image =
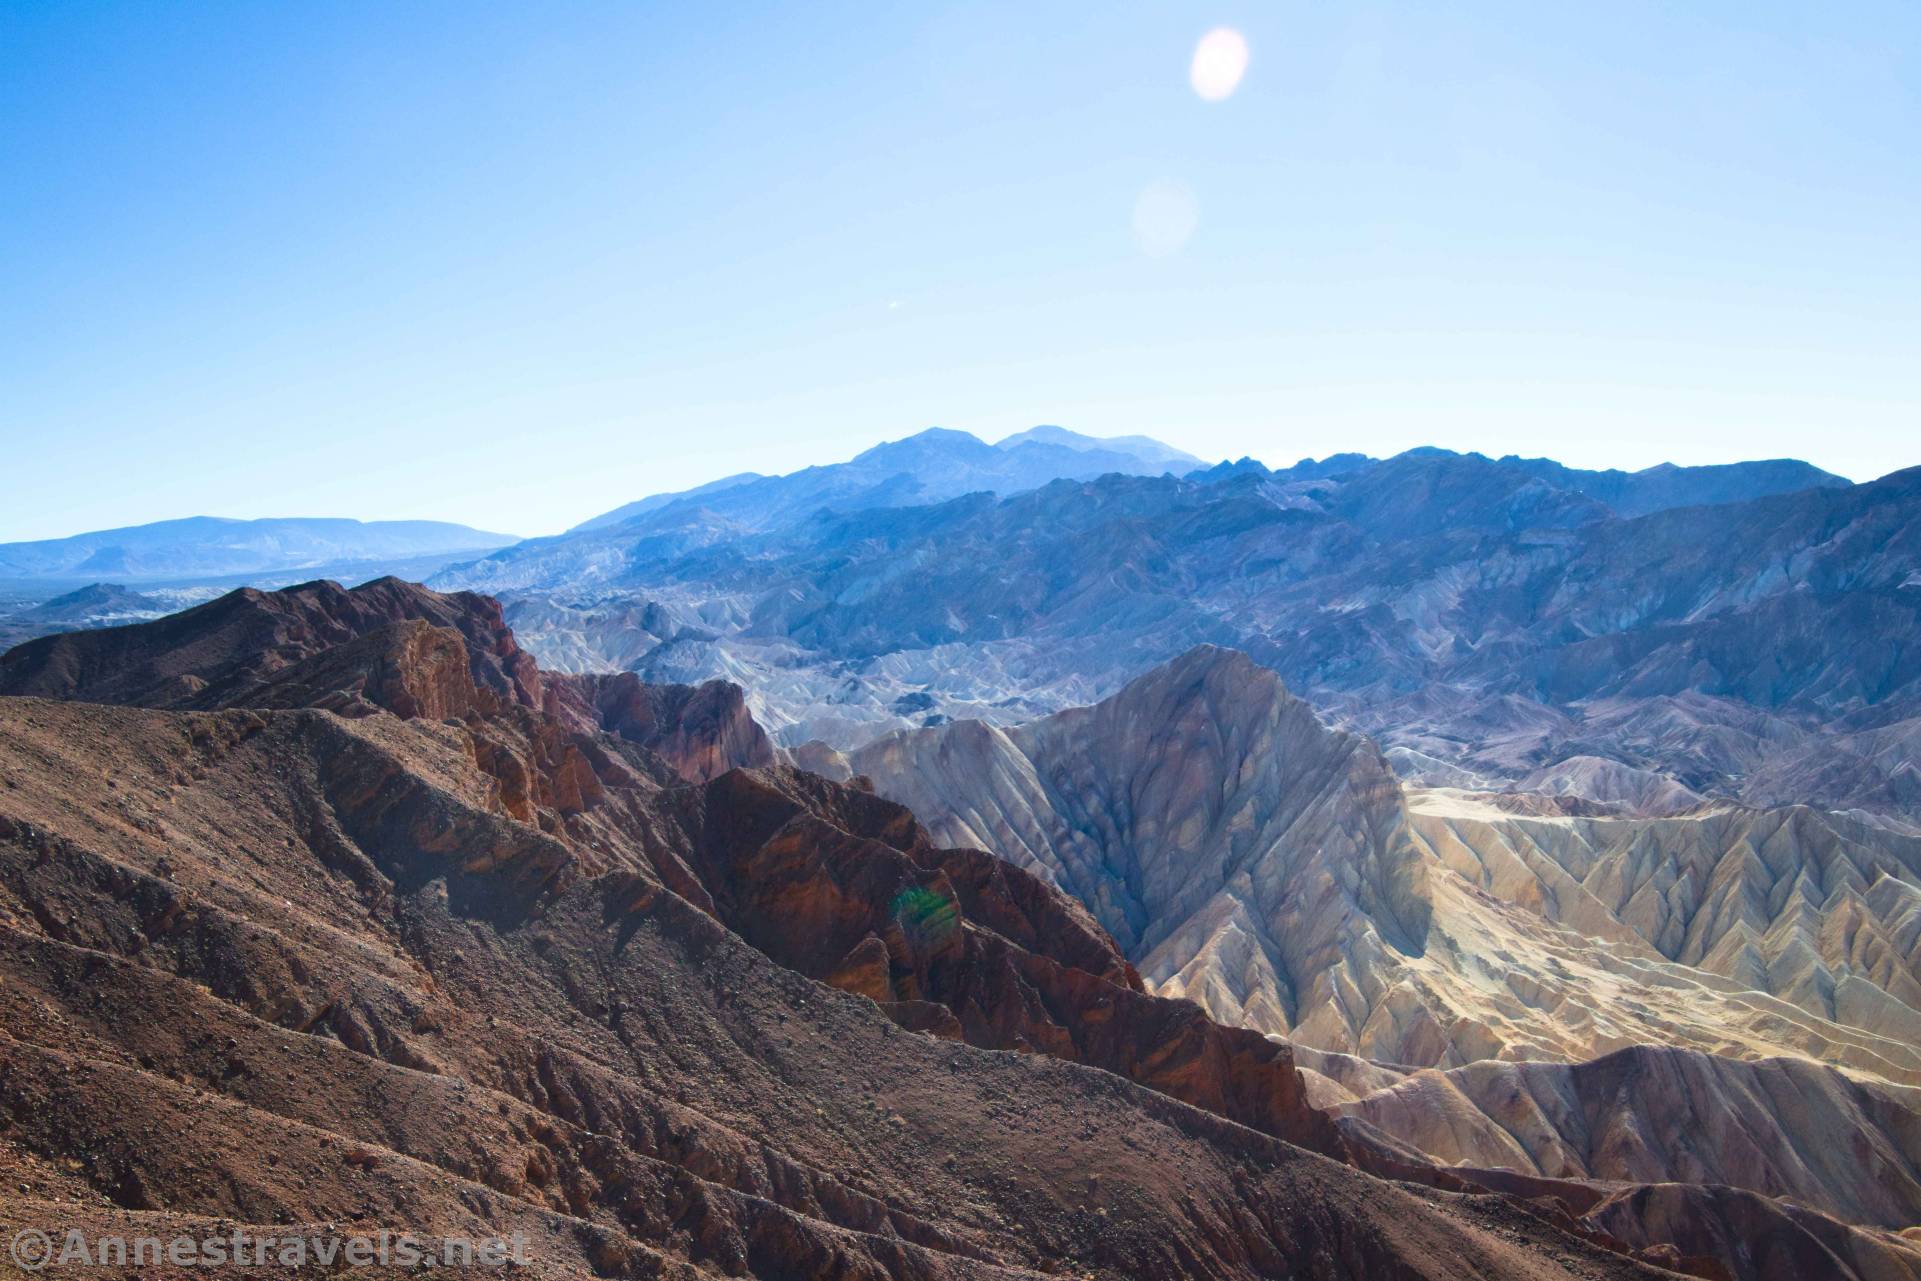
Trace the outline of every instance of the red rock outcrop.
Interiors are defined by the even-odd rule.
[[[549,676],[550,682],[560,682],[599,728],[648,748],[668,762],[686,781],[704,782],[735,768],[772,766],[775,762],[774,746],[748,710],[741,688],[729,682],[714,680],[695,686],[645,684],[632,673]]]
[[[0,655],[0,693],[179,709],[204,709],[238,705],[297,666],[395,623],[421,622],[460,633],[475,688],[485,692],[489,706],[509,701],[531,709],[543,707],[542,679],[536,662],[517,645],[496,600],[467,592],[443,594],[387,577],[350,590],[324,580],[270,593],[247,588],[148,624],[43,637]]]

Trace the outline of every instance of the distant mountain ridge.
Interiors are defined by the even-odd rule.
[[[1148,436],[1095,437],[1052,425],[1041,425],[1006,437],[994,444],[997,449],[1010,450],[1031,443],[1063,446],[1085,452],[1101,451],[1127,453],[1147,463],[1159,462],[1175,473],[1207,466],[1203,459]]]
[[[435,584],[506,592],[509,615],[530,647],[557,664],[686,683],[721,676],[746,686],[757,716],[789,747],[817,737],[850,748],[888,731],[962,717],[1007,726],[1099,698],[1200,642],[1244,649],[1321,709],[1377,736],[1398,766],[1433,781],[1457,770],[1491,787],[1552,775],[1567,794],[1641,792],[1647,804],[1686,805],[1688,793],[1770,804],[1809,802],[1904,813],[1921,806],[1921,653],[1906,642],[1921,619],[1914,583],[1921,529],[1921,470],[1854,486],[1797,463],[1598,474],[1522,460],[1422,449],[1386,461],[1343,455],[1275,471],[1251,459],[1173,477],[1107,474],[1000,496],[975,492],[942,503],[819,509],[753,530],[717,516],[654,524],[664,512],[590,538],[547,540],[442,573]],[[1630,505],[1687,501],[1625,518],[1596,493]],[[1722,503],[1706,500],[1806,481],[1809,487]]]
[[[199,516],[74,535],[68,538],[0,544],[0,578],[75,578],[105,580],[157,580],[274,572],[349,562],[409,559],[436,554],[476,553],[514,543],[515,536],[437,521],[360,521],[343,518],[272,518],[249,520]]]
[[[1429,446],[1411,449],[1388,460],[1360,454],[1338,454],[1319,461],[1307,457],[1287,469],[1271,470],[1252,458],[1217,465],[1196,479],[1224,479],[1233,475],[1256,474],[1281,482],[1316,480],[1409,460],[1475,460],[1536,479],[1555,489],[1579,494],[1605,505],[1615,516],[1632,517],[1677,507],[1723,504],[1816,488],[1847,488],[1852,482],[1800,460],[1778,459],[1683,467],[1666,462],[1637,471],[1578,469],[1547,459],[1505,455],[1495,460],[1474,452],[1465,453]]]
[[[1432,447],[1414,449],[1388,460],[1346,452],[1276,470],[1252,458],[1212,465],[1147,436],[1102,438],[1042,425],[989,445],[969,433],[937,428],[872,447],[850,460],[775,476],[742,473],[679,493],[652,495],[593,518],[556,537],[534,539],[437,577],[437,585],[495,591],[553,589],[618,583],[632,568],[701,550],[763,542],[830,514],[928,507],[974,493],[1009,498],[1060,480],[1092,480],[1106,475],[1181,476],[1203,484],[1255,476],[1279,488],[1381,472],[1378,489],[1388,477],[1485,468],[1518,496],[1507,523],[1516,528],[1558,506],[1549,523],[1580,524],[1677,507],[1742,501],[1810,488],[1848,487],[1849,481],[1797,460],[1778,460],[1685,468],[1664,464],[1638,472],[1582,471],[1545,459],[1489,458]],[[1410,517],[1439,524],[1453,518],[1417,490],[1382,494],[1383,502],[1405,505]]]
[[[1797,460],[1771,460],[1702,467],[1655,466],[1638,472],[1582,471],[1547,459],[1485,458],[1425,446],[1386,461],[1348,452],[1275,470],[1250,457],[1214,465],[1148,436],[1098,437],[1044,424],[989,444],[968,433],[938,428],[872,447],[844,463],[820,465],[776,477],[745,471],[679,492],[650,495],[582,522],[555,538],[535,539],[516,559],[549,560],[556,545],[618,529],[673,547],[713,544],[807,520],[820,512],[922,506],[977,492],[1006,497],[1061,479],[1092,479],[1105,474],[1187,476],[1206,482],[1253,474],[1279,484],[1307,482],[1422,458],[1481,460],[1599,502],[1615,515],[1634,516],[1678,506],[1734,502],[1817,487],[1844,487],[1850,482]],[[342,518],[272,518],[248,520],[198,516],[49,539],[0,544],[0,579],[67,578],[98,581],[210,578],[503,550],[521,541],[517,536],[435,521],[358,521]],[[512,577],[490,565],[469,578]],[[564,575],[564,567],[544,566],[548,579]],[[557,586],[551,582],[494,585]]]
[[[1816,488],[1847,488],[1850,482],[1807,463],[1790,459],[1760,460],[1729,464],[1681,467],[1665,463],[1631,473],[1618,470],[1580,471],[1545,458],[1525,459],[1510,455],[1497,460],[1500,465],[1515,467],[1549,483],[1574,490],[1602,502],[1623,517],[1633,517],[1671,508],[1729,503]]]
[[[1319,706],[1377,735],[1409,777],[1511,786],[1540,777],[1568,796],[1737,796],[1763,805],[1805,800],[1891,812],[1921,811],[1921,691],[1903,630],[1915,617],[1905,481],[1899,475],[1859,487],[1796,460],[1606,471],[1423,447],[1386,460],[1348,452],[1274,469],[1251,457],[1210,466],[1147,436],[1105,439],[1043,425],[993,443],[936,428],[783,477],[740,473],[684,493],[644,497],[563,535],[497,548],[441,550],[399,564],[366,554],[506,537],[427,523],[185,521],[0,549],[0,578],[88,581],[272,586],[324,575],[353,582],[388,574],[501,593],[510,618],[547,662],[573,671],[635,671],[666,682],[739,681],[778,740],[852,746],[885,731],[961,716],[1007,725],[1103,697],[1146,669],[1204,641],[1246,649]],[[121,620],[117,605],[94,602],[55,620],[14,606],[0,621],[6,639]]]
[[[607,528],[668,508],[697,507],[712,510],[747,528],[765,528],[785,517],[811,514],[811,504],[851,507],[916,505],[974,492],[1013,493],[1061,478],[1084,478],[1109,472],[1137,474],[1183,473],[1204,464],[1196,457],[1147,437],[1099,438],[1043,425],[991,445],[966,432],[934,427],[904,438],[875,445],[843,463],[817,465],[775,477],[747,471],[683,491],[646,497],[581,523],[568,533]]]
[[[741,485],[766,479],[761,473],[749,471],[729,476],[683,491],[655,494],[624,505],[582,522],[565,532],[569,534],[619,525],[636,517],[684,499],[703,496]]]

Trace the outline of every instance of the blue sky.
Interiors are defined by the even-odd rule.
[[[786,471],[938,424],[994,437],[1045,421],[1097,434],[1150,433],[1206,456],[1296,457],[1430,444],[1626,467],[1792,454],[1861,479],[1921,460],[1921,6],[1892,3],[1340,4],[835,5],[9,3],[0,6],[0,539],[45,537],[187,514],[433,517],[528,534],[553,531],[631,498],[741,470]],[[1252,60],[1236,93],[1204,102],[1188,83],[1195,42],[1218,25],[1243,32]],[[1146,252],[1134,223],[1144,191],[1193,213],[1185,242]]]

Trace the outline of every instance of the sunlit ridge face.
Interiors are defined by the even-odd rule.
[[[1190,82],[1197,95],[1207,101],[1222,101],[1236,90],[1247,68],[1249,53],[1245,38],[1233,28],[1221,27],[1208,32],[1197,44],[1190,68]]]

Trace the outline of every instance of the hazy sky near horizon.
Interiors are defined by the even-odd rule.
[[[1921,460],[1921,8],[1907,0],[1572,4],[1077,4],[123,4],[10,0],[0,14],[0,542],[197,514],[441,518],[522,534],[550,533],[630,499],[744,470],[790,471],[938,424],[993,438],[1043,422],[1101,435],[1147,432],[1205,457],[1295,458],[1431,444],[1622,468],[1794,455],[1860,480]],[[1189,82],[1196,42],[1223,25],[1241,33],[1252,56],[1235,92],[1209,102]]]

